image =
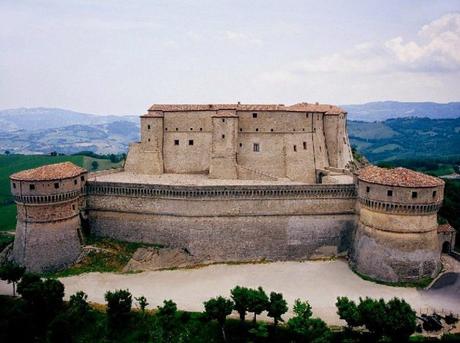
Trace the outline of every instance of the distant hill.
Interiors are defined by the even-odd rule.
[[[12,153],[31,154],[48,154],[53,151],[60,153],[70,154],[82,151],[91,151],[102,154],[127,152],[129,143],[139,141],[139,116],[101,116],[58,109],[40,108],[22,109],[0,111],[0,154],[7,149]],[[363,121],[349,120],[349,133],[352,144],[356,146],[361,153],[374,162],[408,158],[460,155],[460,119],[438,119],[407,117],[376,121]],[[359,105],[351,105],[365,107],[374,104],[395,104],[399,108],[408,103],[384,102]],[[349,119],[356,118],[356,112],[350,111]],[[433,109],[444,105],[435,103]],[[433,117],[448,112],[437,112]],[[460,103],[451,103],[444,106],[457,104],[458,107]]]
[[[390,161],[397,159],[413,159],[443,157],[447,158],[450,156],[454,159],[460,159],[460,118],[454,119],[405,118],[398,118],[394,119],[389,119],[383,122],[376,122],[348,121],[348,128],[351,144],[355,146],[359,152],[363,154],[372,162]]]
[[[431,102],[408,102],[386,101],[374,102],[356,105],[341,105],[348,113],[348,118],[351,120],[370,121],[382,121],[393,118],[418,117],[424,117],[434,119],[456,118],[460,117],[460,102],[452,102],[444,104]]]

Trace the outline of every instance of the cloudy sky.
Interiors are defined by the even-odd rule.
[[[0,109],[19,107],[59,107],[85,112],[107,114],[140,114],[152,103],[208,103],[215,102],[282,103],[289,104],[301,101],[345,104],[384,100],[449,102],[460,100],[460,1],[408,0],[365,1],[351,0],[292,1],[252,0],[131,1],[59,0],[40,1],[0,0]]]

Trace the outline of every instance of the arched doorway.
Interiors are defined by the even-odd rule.
[[[450,253],[451,249],[450,242],[446,241],[445,241],[442,246],[442,253]]]

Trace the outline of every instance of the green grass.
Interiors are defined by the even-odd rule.
[[[131,258],[134,253],[138,248],[150,246],[160,247],[161,246],[151,244],[128,242],[120,241],[107,238],[101,238],[92,236],[86,237],[86,245],[90,245],[101,249],[97,251],[91,251],[81,262],[70,267],[64,270],[51,273],[46,273],[44,276],[56,278],[77,275],[92,272],[122,272],[123,268]]]
[[[91,170],[91,163],[96,160],[98,163],[98,170],[116,168],[122,166],[122,162],[114,163],[107,159],[98,159],[91,157],[78,155],[70,156],[27,155],[0,155],[0,231],[14,231],[16,223],[16,208],[14,204],[10,190],[10,183],[9,176],[14,173],[27,169],[35,168],[43,165],[63,162],[68,161],[85,168]]]
[[[422,289],[427,287],[433,280],[433,278],[427,277],[421,279],[417,281],[411,282],[388,282],[375,279],[371,277],[358,272],[353,268],[351,268],[354,273],[364,280],[388,286],[395,287],[400,287],[415,288]]]
[[[1,251],[8,245],[13,242],[14,238],[14,236],[8,233],[0,232],[0,251]]]

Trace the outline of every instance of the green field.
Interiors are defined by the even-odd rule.
[[[43,165],[69,161],[86,169],[91,170],[93,161],[98,161],[98,170],[114,168],[121,166],[121,162],[117,163],[113,163],[107,159],[99,159],[82,155],[64,156],[32,155],[0,155],[0,231],[14,231],[16,223],[16,207],[13,201],[10,191],[10,187],[9,176],[14,173],[23,170],[38,167]]]

